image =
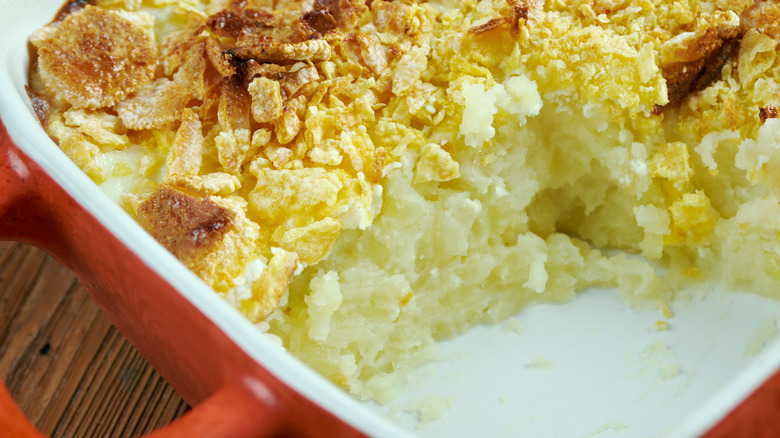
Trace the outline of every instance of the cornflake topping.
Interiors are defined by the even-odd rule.
[[[217,2],[107,0],[70,2],[53,23],[37,31],[30,40],[37,49],[29,90],[35,112],[65,153],[99,184],[109,180],[122,188],[122,205],[159,241],[221,295],[234,302],[253,322],[265,319],[284,303],[288,282],[309,265],[327,266],[337,239],[371,226],[384,205],[399,209],[387,177],[401,172],[424,199],[467,187],[499,197],[511,192],[500,184],[468,182],[478,169],[500,162],[512,147],[527,148],[527,166],[550,155],[563,164],[570,155],[542,138],[557,138],[553,131],[507,138],[507,131],[542,129],[530,119],[554,121],[547,104],[581,110],[584,124],[591,123],[617,143],[609,162],[596,160],[584,167],[594,173],[623,166],[605,181],[645,202],[634,221],[649,235],[635,250],[660,257],[667,247],[702,243],[711,238],[725,201],[702,188],[701,162],[716,175],[716,161],[735,140],[775,126],[778,89],[778,6],[774,1],[646,2],[503,0],[417,2],[404,0],[221,1]],[[597,197],[564,194],[593,181],[574,176],[582,164],[555,175],[557,165],[540,164],[538,181],[529,169],[517,169],[532,206],[516,210],[544,240],[558,232],[555,213],[579,218],[579,210],[565,213],[545,203],[545,195],[595,202]],[[521,283],[539,293],[548,286],[544,259],[535,274]],[[739,150],[740,157],[765,156],[762,142]],[[459,213],[476,215],[483,206],[471,201]],[[757,179],[772,172],[747,161]],[[585,207],[582,221],[606,207]],[[585,233],[577,222],[566,233]],[[522,241],[514,229],[505,241]],[[549,210],[550,220],[531,217]],[[572,130],[572,145],[581,140]]]
[[[98,108],[111,106],[146,83],[151,79],[157,64],[157,52],[152,27],[153,18],[146,13],[108,11],[92,6],[87,6],[77,12],[69,15],[59,23],[55,23],[41,30],[31,40],[38,49],[38,69],[45,85],[57,97],[78,108]]]

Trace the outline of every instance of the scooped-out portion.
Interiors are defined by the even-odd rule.
[[[780,59],[780,5],[771,1],[652,0],[648,2],[504,0],[461,1],[257,0],[204,2],[195,0],[98,0],[69,2],[50,24],[33,33],[29,94],[40,121],[63,152],[154,237],[219,294],[310,366],[360,398],[386,402],[396,396],[406,373],[437,357],[436,343],[480,324],[502,321],[532,303],[569,301],[576,293],[593,286],[617,287],[632,308],[657,308],[664,319],[674,299],[710,283],[780,299],[775,285],[780,278]]]

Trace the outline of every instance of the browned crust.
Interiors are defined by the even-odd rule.
[[[260,63],[265,63],[288,64],[303,61],[320,62],[330,59],[331,54],[329,45],[323,40],[311,40],[306,42],[294,43],[289,43],[274,41],[265,41],[229,49],[223,52],[225,57],[236,64],[252,59]]]
[[[328,33],[338,28],[345,28],[354,25],[358,20],[368,9],[365,1],[355,0],[316,0],[311,10],[303,15],[300,20],[308,27],[322,34]]]
[[[301,17],[301,21],[309,28],[321,34],[331,31],[337,27],[336,19],[325,9],[318,9],[316,8],[308,12]]]
[[[52,23],[56,23],[61,21],[71,14],[80,10],[88,5],[94,5],[98,2],[95,0],[70,0],[65,4],[61,8],[57,13]]]
[[[247,129],[250,127],[250,116],[251,98],[241,77],[236,75],[231,77],[223,79],[221,87],[220,97],[218,109],[218,117],[220,125],[226,130]]]
[[[210,120],[217,117],[222,85],[222,81],[219,81],[212,84],[206,89],[199,115],[202,120]]]
[[[75,107],[99,108],[112,105],[148,82],[153,75],[157,64],[157,50],[150,35],[136,24],[113,12],[86,5],[79,13],[70,15],[59,24],[52,35],[38,49],[39,72],[45,85],[52,90],[57,98],[68,101]]]
[[[694,84],[704,67],[704,60],[698,60],[690,63],[676,64],[668,67],[663,70],[663,76],[666,81],[667,89],[668,103],[664,105],[656,105],[652,114],[659,114],[669,107],[675,105],[681,101],[689,94],[694,91]]]
[[[251,59],[244,63],[244,73],[248,81],[256,77],[260,76],[276,80],[282,79],[286,73],[285,68],[277,64],[267,63],[259,63],[253,59]]]
[[[710,54],[717,50],[723,45],[724,39],[715,28],[709,28],[704,34],[689,40],[685,46],[677,48],[674,52],[675,58],[677,62],[691,62],[704,59]]]
[[[706,61],[705,66],[695,83],[695,91],[701,90],[707,87],[720,75],[722,68],[730,59],[734,54],[740,43],[741,35],[725,39],[719,49],[713,51]]]
[[[478,34],[483,33],[501,26],[507,23],[506,17],[500,17],[498,18],[494,18],[483,24],[470,28],[468,32],[472,34]]]
[[[468,33],[476,35],[495,29],[504,25],[509,25],[511,31],[516,31],[519,20],[524,20],[528,18],[529,8],[526,3],[516,0],[506,0],[510,7],[508,15],[500,17],[494,18],[483,24],[470,28]]]
[[[778,118],[778,114],[777,109],[773,106],[769,106],[765,107],[759,108],[759,118],[763,124],[767,119],[772,118]]]
[[[291,22],[285,20],[283,15],[261,9],[244,9],[247,2],[239,1],[231,3],[228,8],[209,17],[206,21],[207,27],[214,36],[207,45],[207,53],[212,64],[223,77],[239,74],[248,79],[255,75],[251,72],[257,65],[268,64],[287,65],[302,61],[319,62],[330,59],[332,46],[322,37],[338,28],[345,28],[355,25],[368,9],[364,0],[316,0],[310,10]]]
[[[174,255],[186,264],[190,265],[218,246],[220,241],[231,228],[236,213],[218,205],[207,197],[186,191],[186,189],[162,185],[152,195],[149,199],[141,204],[138,211],[138,221],[141,226]]]
[[[223,48],[215,38],[206,38],[205,43],[205,49],[207,57],[214,68],[222,77],[228,77],[234,75],[236,72],[236,66],[226,55]]]
[[[660,114],[666,109],[677,104],[690,94],[705,89],[719,76],[723,66],[728,62],[739,45],[741,34],[730,38],[720,39],[719,44],[712,44],[713,48],[708,51],[704,57],[691,62],[674,64],[663,69],[662,73],[667,83],[668,104],[654,106],[653,114]]]
[[[207,25],[212,32],[221,37],[226,37],[238,39],[249,34],[255,34],[261,31],[273,28],[280,25],[279,21],[274,15],[267,11],[260,9],[244,9],[239,12],[226,9],[218,13],[211,16],[207,19]]]

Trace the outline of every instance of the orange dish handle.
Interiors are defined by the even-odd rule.
[[[233,376],[207,397],[191,411],[162,429],[146,436],[152,438],[202,437],[219,438],[271,437],[282,433],[284,417],[278,415],[276,399],[265,386],[252,379]],[[66,243],[59,238],[61,233],[47,221],[47,211],[40,209],[40,196],[56,196],[56,194],[46,194],[43,186],[39,187],[40,178],[35,178],[18,149],[9,137],[4,124],[0,120],[0,239],[23,241],[45,247],[48,252],[56,258],[64,259],[69,250]],[[38,438],[43,436],[20,410],[4,383],[0,379],[0,438]]]
[[[247,379],[245,381],[226,385],[192,410],[162,429],[144,436],[148,438],[185,438],[198,437],[221,438],[248,438],[277,436],[282,430],[282,424],[267,406],[268,402],[272,402],[272,398],[266,395],[264,386]],[[41,438],[45,437],[30,422],[18,407],[4,384],[0,380],[0,438]]]
[[[773,438],[780,435],[780,371],[777,371],[740,404],[700,438],[729,438],[740,437],[763,438]]]
[[[0,380],[0,436],[12,438],[27,438],[42,437],[41,433],[37,431],[18,407],[12,398],[4,383]]]

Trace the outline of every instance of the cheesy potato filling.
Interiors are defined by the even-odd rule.
[[[732,0],[560,1],[553,0],[305,1],[94,0],[69,2],[51,23],[30,37],[38,55],[32,61],[29,95],[42,124],[64,152],[161,243],[222,296],[314,369],[359,397],[385,402],[397,395],[404,374],[437,357],[436,343],[479,324],[503,321],[534,302],[567,302],[578,292],[593,286],[618,288],[629,306],[658,309],[665,318],[672,317],[668,305],[681,293],[709,283],[780,299],[775,285],[780,278],[780,127],[776,109],[780,101],[780,7],[773,1]]]

